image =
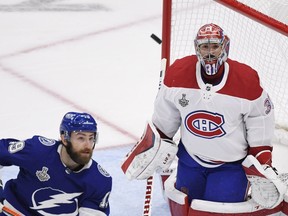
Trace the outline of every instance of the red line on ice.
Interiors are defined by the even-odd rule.
[[[128,137],[135,141],[139,139],[139,137],[129,132],[115,124],[107,120],[101,116],[88,110],[65,97],[50,89],[42,85],[30,78],[25,76],[18,72],[10,68],[0,65],[3,71],[18,78],[23,81],[45,93],[67,104],[71,105],[77,109],[93,114],[93,116],[115,130]],[[162,16],[150,16],[152,17],[145,18],[137,21],[131,22],[117,26],[112,27],[97,31],[77,36],[47,44],[45,44],[18,51],[17,52],[5,54],[0,56],[0,61],[9,58],[15,57],[23,54],[27,54],[45,49],[51,48],[57,46],[63,45],[69,43],[75,42],[81,40],[101,34],[115,31],[130,27],[136,25],[154,20],[159,18]]]

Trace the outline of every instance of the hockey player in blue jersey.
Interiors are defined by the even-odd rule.
[[[25,216],[47,215],[92,216],[102,216],[109,215],[110,209],[108,200],[112,187],[112,178],[97,162],[92,159],[93,152],[97,139],[97,124],[94,118],[90,115],[86,113],[68,112],[63,117],[60,127],[60,132],[61,140],[50,139],[40,136],[34,136],[23,141],[15,139],[0,139],[0,165],[5,166],[15,165],[19,167],[19,172],[17,178],[6,181],[3,193],[4,199],[4,205]],[[0,215],[6,215],[3,211]]]

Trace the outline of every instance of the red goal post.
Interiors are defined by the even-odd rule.
[[[167,65],[171,64],[177,59],[188,55],[195,54],[194,45],[194,40],[197,30],[203,25],[207,23],[215,23],[222,27],[226,33],[230,38],[230,47],[229,58],[245,63],[257,70],[260,76],[263,85],[270,95],[274,103],[275,109],[276,124],[275,137],[281,143],[288,144],[288,86],[288,55],[288,0],[190,0],[163,0],[162,40],[162,53],[161,57],[167,59]]]

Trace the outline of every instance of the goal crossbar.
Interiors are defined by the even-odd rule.
[[[230,8],[251,18],[260,23],[273,29],[286,36],[288,36],[288,25],[285,24],[273,18],[242,3],[236,0],[213,0],[224,5]]]

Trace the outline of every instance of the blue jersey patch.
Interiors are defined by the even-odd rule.
[[[48,146],[52,146],[52,145],[56,144],[56,140],[52,139],[44,138],[46,137],[39,136],[38,138],[40,142],[44,145]]]
[[[8,150],[10,154],[11,153],[14,154],[15,153],[22,150],[25,146],[25,142],[23,141],[11,141],[13,142],[9,142]]]

